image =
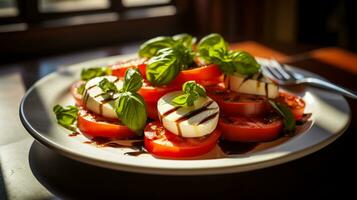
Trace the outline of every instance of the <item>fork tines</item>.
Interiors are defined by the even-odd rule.
[[[280,80],[296,79],[296,78],[293,73],[289,71],[286,67],[275,60],[269,60],[262,65],[262,69],[264,73],[266,73],[267,76],[270,77]]]

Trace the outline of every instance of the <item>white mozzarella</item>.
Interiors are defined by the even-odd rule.
[[[241,75],[237,74],[232,75],[234,76],[228,76],[226,80],[225,79],[227,86],[228,84],[228,89],[232,90],[233,91],[243,93],[257,95],[263,95],[268,97],[269,98],[275,98],[279,96],[279,87],[268,79],[258,74],[255,75],[251,77]]]
[[[109,81],[114,83],[117,87],[120,90],[123,86],[123,81],[114,76],[104,76],[100,77],[97,77],[90,80],[86,83],[84,92],[83,96],[85,107],[89,110],[95,113],[103,116],[109,118],[117,118],[117,116],[114,107],[114,101],[115,97],[111,100],[107,100],[100,94],[104,94],[103,93],[102,89],[98,86],[99,82],[105,78]]]
[[[158,100],[158,110],[161,122],[166,129],[175,134],[184,137],[192,138],[195,137],[201,137],[209,134],[213,132],[216,128],[218,122],[219,114],[219,109],[218,104],[208,97],[199,97],[199,99],[195,101],[193,106],[177,106],[170,101],[183,93],[180,91],[175,91],[177,92],[172,92],[165,95]]]

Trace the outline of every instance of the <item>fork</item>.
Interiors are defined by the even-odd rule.
[[[316,78],[310,77],[305,77],[301,74],[294,72],[290,70],[286,69],[285,65],[283,65],[278,62],[274,60],[269,60],[271,61],[266,61],[262,62],[262,70],[263,74],[269,78],[274,82],[275,82],[280,85],[289,85],[306,84],[324,89],[330,90],[346,96],[355,99],[357,99],[357,93],[355,92],[334,84],[333,83]]]

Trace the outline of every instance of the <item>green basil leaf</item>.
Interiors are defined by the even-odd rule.
[[[153,57],[148,61],[146,71],[146,76],[150,83],[155,86],[160,85],[165,85],[169,83],[173,80],[174,80],[180,71],[181,66],[178,60],[177,54],[173,48],[166,48],[158,51],[157,55]]]
[[[118,91],[117,87],[116,86],[113,82],[110,82],[107,78],[103,78],[99,83],[98,85],[102,90],[105,93],[117,93]]]
[[[182,94],[184,95],[180,95],[176,97],[173,99],[172,98],[172,103],[176,104],[177,105],[183,106],[187,104],[188,101],[191,101],[187,99],[190,98],[189,95],[190,94]]]
[[[178,34],[173,36],[173,40],[177,41],[183,44],[186,48],[191,49],[193,44],[197,43],[196,42],[196,38],[186,33],[181,33],[183,34]]]
[[[188,94],[193,93],[197,93],[199,97],[200,96],[205,97],[208,95],[206,95],[206,91],[204,87],[203,86],[199,84],[194,81],[188,81],[184,83],[182,89],[184,93]]]
[[[246,52],[242,51],[229,51],[228,46],[226,41],[224,41],[223,37],[218,34],[214,33],[202,38],[198,45],[198,51],[201,58],[207,62],[212,63],[216,63],[225,74],[232,74],[236,72],[245,75],[251,75],[259,72],[260,66],[253,56]]]
[[[70,130],[75,131],[76,128],[72,125],[77,121],[78,108],[74,106],[71,106],[63,107],[59,105],[55,105],[57,106],[54,106],[53,111],[55,113],[58,124],[62,125],[64,127]]]
[[[175,40],[170,37],[167,37],[161,36],[149,40],[142,44],[139,49],[139,56],[142,57],[150,58],[154,56],[159,50],[164,48],[171,47],[175,46],[176,42]]]
[[[83,95],[85,88],[85,83],[81,84],[77,89],[77,92],[81,95]]]
[[[156,86],[165,85],[169,84],[172,80],[174,80],[180,71],[186,69],[190,66],[193,61],[193,55],[192,51],[186,48],[182,44],[178,44],[174,47],[170,48],[165,48],[158,51],[156,55],[147,62],[146,75],[147,78],[151,84]]]
[[[269,100],[269,102],[275,110],[277,110],[284,119],[284,130],[288,133],[293,133],[295,130],[296,126],[296,122],[294,116],[289,108],[285,105],[278,102],[275,102],[271,100]]]
[[[228,51],[228,47],[227,44],[221,35],[217,34],[218,33],[213,33],[201,39],[198,45],[197,49],[200,56],[203,59],[207,62],[212,62],[212,58],[215,57],[219,58],[224,55],[220,55],[222,54],[226,54],[224,53]]]
[[[124,93],[120,93],[118,98],[116,99],[115,104],[116,112],[118,116],[122,123],[135,132],[136,134],[141,135],[144,128],[146,124],[147,117],[146,106],[144,100],[141,96],[136,93],[128,92],[122,92]]]
[[[93,67],[95,68],[91,68],[83,69],[81,72],[81,80],[87,81],[93,78],[101,76],[110,75],[111,73],[111,72],[110,68],[106,67]]]
[[[135,69],[128,69],[125,74],[124,82],[122,90],[123,91],[137,92],[142,86],[143,82],[143,79],[139,71]]]
[[[233,63],[234,63],[235,71],[241,74],[246,75],[251,75],[256,73],[259,72],[260,68],[260,65],[252,55],[244,51],[234,51],[236,52],[231,52],[229,53]]]
[[[197,99],[201,96],[202,97],[206,97],[207,95],[205,90],[204,87],[194,81],[188,81],[183,84],[182,90],[184,94],[176,97],[172,100],[172,103],[182,106],[192,106]]]

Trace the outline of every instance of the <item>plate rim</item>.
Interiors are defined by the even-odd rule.
[[[349,126],[351,122],[351,110],[349,104],[343,96],[342,98],[348,106],[348,120],[344,127],[337,133],[313,145],[303,149],[271,159],[251,163],[247,163],[236,166],[226,166],[202,168],[194,168],[190,169],[186,168],[160,168],[145,166],[135,166],[122,163],[114,163],[110,161],[104,161],[84,154],[78,153],[63,146],[47,138],[33,128],[25,116],[24,105],[27,98],[36,87],[40,84],[58,73],[58,70],[57,70],[36,81],[26,92],[21,101],[19,109],[19,114],[21,122],[29,134],[41,144],[63,155],[75,160],[89,164],[110,169],[149,174],[166,175],[199,175],[222,174],[242,172],[260,169],[277,165],[289,162],[313,153],[321,149],[330,144],[341,136]],[[132,54],[126,54],[124,55],[119,55],[89,60],[74,64],[68,66],[71,68],[75,68],[75,66],[96,61],[115,59],[127,56],[128,57]],[[301,69],[304,71],[310,72],[309,71]]]

